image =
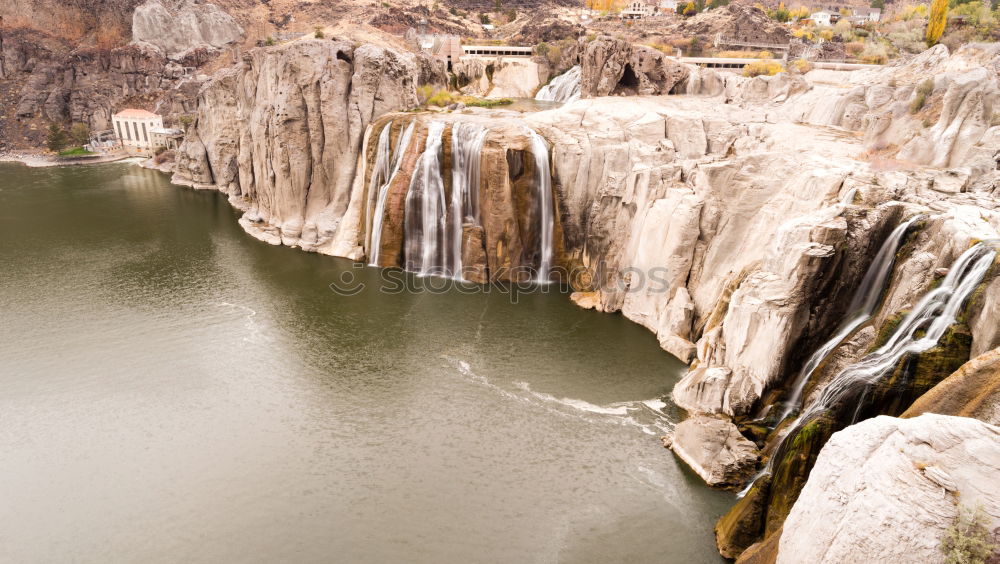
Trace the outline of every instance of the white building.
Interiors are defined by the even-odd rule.
[[[810,19],[818,26],[830,26],[832,14],[828,12],[824,11],[819,11],[811,14]]]
[[[152,132],[154,128],[163,129],[162,117],[149,111],[137,109],[126,109],[119,112],[112,117],[113,128],[123,149],[128,153],[150,156],[156,147]]]
[[[633,0],[621,11],[620,16],[623,19],[640,19],[652,15],[654,9],[642,0]]]

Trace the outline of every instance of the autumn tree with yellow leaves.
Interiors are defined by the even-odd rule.
[[[947,22],[947,16],[949,8],[949,0],[933,0],[926,30],[925,40],[928,46],[932,46],[936,44],[944,32]]]

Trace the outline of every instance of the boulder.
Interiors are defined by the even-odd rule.
[[[606,36],[601,36],[591,41],[582,40],[585,45],[582,57],[581,93],[584,98],[614,95],[663,95],[671,93],[678,84],[684,84],[690,71],[689,67],[653,48],[633,44],[621,39],[616,39]]]
[[[882,416],[867,420],[834,434],[821,451],[807,482],[784,524],[778,551],[777,563],[820,562],[882,562],[886,563],[943,562],[945,557],[938,548],[945,531],[956,519],[960,510],[981,506],[990,521],[989,530],[1000,525],[1000,491],[996,487],[1000,464],[1000,428],[973,419],[926,414],[909,420]]]
[[[1000,349],[994,349],[969,361],[958,370],[915,401],[900,417],[906,418],[917,417],[925,413],[932,413],[975,418],[994,425],[1000,425]]]
[[[737,487],[742,485],[753,475],[759,455],[754,444],[742,436],[734,424],[730,420],[703,416],[695,416],[684,421],[676,426],[670,447],[678,457],[684,460],[708,485],[723,487]]]

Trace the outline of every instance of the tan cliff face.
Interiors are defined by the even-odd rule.
[[[370,122],[386,113],[416,106],[416,89],[423,73],[435,73],[433,64],[412,54],[368,45],[357,47],[344,41],[306,40],[279,47],[249,51],[240,66],[221,72],[201,93],[197,121],[179,151],[175,182],[216,188],[228,194],[235,205],[247,210],[242,222],[253,235],[270,242],[300,246],[309,250],[323,250],[334,244],[339,232],[353,229],[350,221],[343,221],[350,201],[362,139]]]
[[[586,305],[607,312],[618,311],[655,332],[662,347],[693,366],[672,393],[676,403],[692,413],[713,418],[712,432],[681,433],[673,447],[713,481],[732,485],[749,476],[761,445],[764,459],[774,453],[751,419],[776,409],[806,357],[834,333],[868,267],[891,231],[906,220],[921,217],[896,254],[885,290],[871,319],[837,347],[805,388],[803,402],[810,403],[839,370],[862,358],[974,243],[998,238],[1000,215],[996,201],[999,127],[992,122],[998,87],[994,51],[976,46],[951,55],[932,49],[907,65],[866,72],[746,78],[682,66],[668,73],[669,60],[639,62],[634,52],[600,39],[582,53],[583,79],[611,94],[634,83],[687,95],[591,98],[535,114],[474,110],[439,113],[392,113],[415,105],[414,85],[434,75],[412,55],[333,42],[306,42],[249,52],[242,65],[219,74],[201,93],[198,122],[185,141],[175,179],[224,191],[246,213],[240,223],[252,234],[267,241],[359,260],[371,260],[376,144],[387,127],[387,140],[394,147],[411,123],[415,132],[386,191],[377,261],[380,266],[405,266],[414,238],[407,226],[407,199],[437,121],[444,198],[451,197],[456,154],[450,143],[457,123],[479,124],[487,130],[479,156],[481,221],[461,225],[459,253],[484,282],[511,265],[536,265],[539,233],[529,194],[540,187],[522,167],[532,131],[546,138],[556,219],[555,264],[587,272],[575,285]],[[904,397],[924,391],[966,359],[1000,345],[995,316],[1000,298],[1000,276],[986,275],[946,343],[924,358],[918,384],[904,390]],[[720,547],[730,557],[779,528],[807,477],[812,460],[836,425],[814,435],[805,464],[783,473],[781,497],[761,497],[754,512],[741,507],[720,527]],[[919,80],[930,70],[937,77],[924,114],[909,111]],[[740,453],[717,468],[700,453],[738,443]],[[661,291],[643,279],[653,268],[665,283]],[[907,405],[872,405],[873,414],[902,411]],[[753,446],[737,439],[740,432],[755,439]]]

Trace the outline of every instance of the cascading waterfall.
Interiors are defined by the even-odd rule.
[[[390,142],[389,137],[392,121],[384,127],[379,139],[376,155],[376,159],[369,188],[369,202],[366,209],[371,211],[372,205],[371,199],[375,197],[374,211],[369,213],[366,223],[366,241],[368,245],[371,266],[377,266],[380,252],[382,225],[389,188],[401,165],[404,154],[408,147],[414,131],[414,122],[410,123],[398,138],[395,150],[390,153]]]
[[[782,436],[765,468],[758,477],[773,473],[775,461],[782,459],[785,446],[811,421],[825,413],[838,407],[852,407],[844,403],[853,395],[859,396],[853,410],[855,420],[865,391],[893,370],[901,360],[910,355],[918,355],[936,346],[949,327],[953,325],[961,308],[974,290],[981,282],[992,265],[997,253],[989,244],[977,243],[958,258],[940,285],[926,293],[911,311],[904,316],[884,345],[843,370],[823,388],[818,398],[811,403],[790,426],[790,431]],[[756,481],[756,477],[740,495],[745,495]]]
[[[871,318],[879,302],[895,261],[895,254],[911,225],[924,217],[919,215],[897,226],[883,243],[875,258],[869,267],[860,285],[857,289],[847,310],[848,316],[842,323],[835,335],[815,351],[804,365],[792,386],[792,392],[781,415],[777,420],[779,422],[783,420],[799,407],[802,395],[814,371],[819,367],[829,354],[857,329]]]
[[[853,391],[857,391],[859,387],[869,387],[890,371],[904,356],[923,353],[935,346],[949,327],[955,323],[959,311],[991,267],[997,252],[987,244],[977,243],[958,258],[940,285],[928,292],[902,320],[884,345],[843,371],[828,384],[817,399],[804,412],[796,422],[796,426],[819,412],[836,406]]]
[[[540,253],[540,260],[537,278],[538,282],[548,282],[550,278],[553,253],[554,224],[553,200],[549,159],[549,147],[545,140],[535,131],[529,129],[529,136],[531,143],[531,149],[536,167],[536,196],[538,208]]]
[[[445,261],[449,274],[459,280],[463,280],[462,248],[464,224],[479,225],[480,155],[488,130],[482,125],[460,122],[452,126],[452,190],[448,212],[449,220]]]
[[[442,164],[442,140],[445,124],[439,121],[429,123],[425,150],[418,160],[405,200],[404,230],[406,243],[405,264],[406,270],[423,275],[440,275],[444,273],[443,252],[446,227],[446,206],[444,184],[441,172]]]
[[[571,68],[563,74],[552,79],[550,83],[542,87],[536,95],[537,100],[567,103],[579,99],[581,95],[581,81],[582,71],[581,66],[578,65]]]

